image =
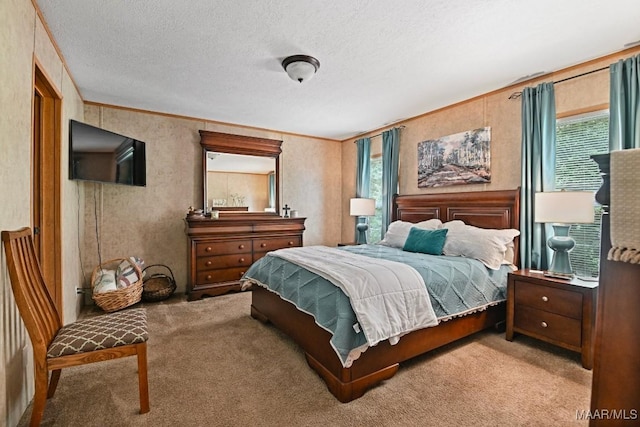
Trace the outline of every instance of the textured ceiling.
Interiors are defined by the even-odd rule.
[[[147,0],[125,1],[84,0],[36,0],[84,99],[94,102],[341,140],[506,86],[523,76],[560,69],[624,49],[625,45],[640,40],[640,2],[636,0],[529,0],[350,0],[225,0]],[[280,64],[284,56],[304,53],[318,58],[321,67],[313,79],[302,84],[290,80]]]

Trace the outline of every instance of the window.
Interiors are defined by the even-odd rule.
[[[379,242],[382,238],[381,232],[382,228],[382,157],[379,153],[371,156],[370,161],[370,190],[369,197],[376,200],[375,216],[368,218],[369,223],[369,227],[367,231],[367,242],[371,244]]]
[[[597,165],[589,156],[596,154],[600,154],[609,152],[608,142],[609,114],[607,110],[597,112],[557,119],[556,158],[556,189],[565,189],[569,191],[597,191],[601,185],[601,179]],[[570,254],[571,263],[575,274],[584,277],[598,277],[599,268],[600,230],[601,206],[595,203],[594,224],[572,224],[570,235],[576,240],[576,245]]]

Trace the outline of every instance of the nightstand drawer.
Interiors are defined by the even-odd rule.
[[[582,318],[582,293],[574,292],[526,282],[516,281],[515,292],[515,304],[518,306],[523,305],[553,313],[563,316],[567,316],[579,320]]]
[[[514,318],[514,327],[522,330],[548,338],[555,341],[579,348],[582,344],[581,330],[582,324],[580,320],[571,318],[525,306],[518,306]]]
[[[512,341],[517,332],[581,353],[582,366],[589,370],[593,367],[593,334],[598,284],[590,281],[583,281],[578,279],[568,280],[545,276],[542,272],[524,269],[509,273],[508,277],[506,331],[506,339]]]

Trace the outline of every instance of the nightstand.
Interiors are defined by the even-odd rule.
[[[547,277],[540,273],[526,270],[509,273],[507,293],[507,316],[506,339],[512,341],[516,332],[520,333],[581,353],[582,366],[587,369],[593,369],[593,339],[598,282],[591,282],[578,279],[566,280]]]

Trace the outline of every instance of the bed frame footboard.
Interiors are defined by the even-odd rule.
[[[304,351],[307,362],[325,382],[330,392],[341,402],[345,403],[361,397],[368,390],[395,375],[399,368],[399,363],[487,328],[493,327],[505,318],[505,304],[501,303],[488,309],[444,322],[436,327],[422,329],[405,335],[395,346],[385,341],[367,350],[348,368],[344,368],[330,344],[330,333],[319,327],[311,316],[298,310],[294,305],[282,299],[277,295],[259,286],[254,286],[252,294],[251,316],[265,323],[271,323],[294,340]]]

